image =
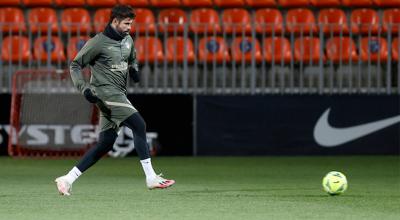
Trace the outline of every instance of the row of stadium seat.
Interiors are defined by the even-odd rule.
[[[368,33],[377,34],[381,26],[379,16],[377,11],[373,9],[355,9],[351,11],[350,19],[351,27],[349,28],[346,14],[343,10],[335,8],[323,9],[319,11],[317,21],[312,11],[306,8],[291,9],[287,11],[285,21],[280,10],[271,8],[258,9],[254,13],[254,20],[246,9],[240,8],[226,9],[222,11],[221,20],[216,10],[209,8],[193,9],[190,14],[190,22],[185,11],[180,9],[164,9],[159,12],[157,22],[153,13],[150,9],[142,8],[136,9],[137,17],[135,21],[137,33],[145,33],[154,34],[156,30],[156,24],[159,24],[157,30],[160,32],[176,32],[180,34],[184,32],[185,25],[189,22],[190,31],[197,33],[201,32],[214,33],[221,33],[222,30],[229,34],[234,32],[238,34],[246,33],[251,34],[253,23],[257,33],[273,33],[280,34],[284,29],[284,23],[286,26],[286,32],[301,33],[317,33],[320,26],[326,34],[333,32],[335,34],[348,34],[350,30],[355,34],[359,33],[368,34]],[[100,9],[95,12],[93,20],[93,30],[92,27],[91,16],[87,10],[83,8],[70,8],[61,11],[60,21],[61,25],[61,31],[65,33],[69,32],[75,34],[78,32],[82,33],[101,32],[109,19],[111,9]],[[31,32],[36,33],[40,30],[43,33],[47,33],[49,30],[53,33],[57,33],[59,29],[58,25],[59,21],[56,11],[51,8],[35,8],[28,11],[27,21]],[[6,7],[8,8],[0,8],[0,26],[0,30],[6,33],[26,32],[25,18],[22,10],[18,8]],[[389,31],[396,33],[399,31],[400,21],[400,8],[383,10],[382,21],[383,33]]]
[[[159,7],[216,7],[273,7],[277,6],[284,7],[302,7],[306,6],[325,7],[339,6],[352,7],[367,7],[376,6],[383,7],[400,6],[400,0],[0,0],[0,6],[7,6],[12,5],[16,6],[23,5],[27,7],[46,6],[74,7],[78,6],[80,7],[84,6],[95,7],[111,7],[117,4],[128,4],[137,7],[150,7],[148,6]]]
[[[346,63],[350,61],[357,62],[359,58],[363,61],[380,62],[382,63],[387,61],[389,52],[391,47],[393,60],[399,61],[399,38],[393,39],[392,46],[388,47],[386,39],[376,37],[366,38],[361,38],[358,50],[354,41],[348,37],[334,37],[327,40],[325,46],[326,54],[321,54],[321,44],[319,38],[310,37],[298,38],[294,40],[293,49],[288,38],[275,37],[263,39],[262,45],[256,38],[244,37],[234,38],[229,47],[222,37],[206,37],[199,40],[198,45],[198,62],[217,62],[217,63],[234,61],[239,63],[243,61],[250,63],[254,57],[256,62],[260,62],[264,59],[266,62],[285,63],[289,63],[293,57],[294,61],[313,62],[315,65],[322,58],[324,62],[329,60],[335,63],[341,62]],[[180,62],[186,60],[190,63],[195,60],[195,48],[191,39],[182,37],[172,37],[165,39],[165,48],[164,50],[160,39],[153,37],[142,37],[135,40],[135,47],[137,50],[137,56],[140,63],[151,62],[163,63],[165,58],[169,63],[175,61]],[[62,41],[57,36],[50,39],[46,37],[39,37],[34,42],[34,60],[47,61],[50,52],[50,61],[60,61],[64,62],[66,58]],[[3,61],[14,62],[22,61],[27,62],[31,57],[30,47],[28,38],[17,36],[12,36],[4,38],[1,56]],[[72,37],[67,44],[67,52],[68,60],[72,60],[88,39],[87,37]]]

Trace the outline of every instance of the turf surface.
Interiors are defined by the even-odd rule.
[[[197,158],[187,157],[155,157],[152,164],[168,178],[173,178],[178,182],[173,187],[165,190],[146,190],[144,183],[144,177],[137,158],[117,159],[104,159],[88,171],[74,184],[72,197],[63,197],[58,195],[53,181],[55,177],[65,173],[73,166],[76,160],[53,160],[0,158],[0,219],[16,220],[21,219],[61,220],[66,219],[91,219],[95,220],[110,219],[144,219],[148,220],[161,219],[216,219],[220,220],[225,219],[347,219],[400,219],[400,157],[361,156],[363,157],[201,157]],[[329,196],[322,191],[321,182],[323,175],[332,170],[337,170],[346,174],[349,182],[349,189],[345,194],[338,196]]]

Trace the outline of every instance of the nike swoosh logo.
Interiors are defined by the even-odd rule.
[[[324,147],[333,147],[349,142],[367,135],[400,122],[400,115],[381,120],[355,126],[343,128],[338,128],[332,127],[329,123],[328,118],[330,111],[329,107],[322,115],[317,122],[314,128],[314,138],[316,142],[320,145]]]

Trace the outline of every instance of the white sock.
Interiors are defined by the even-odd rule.
[[[152,166],[151,162],[151,158],[147,158],[149,159],[141,160],[139,161],[141,162],[145,175],[146,175],[146,179],[151,179],[155,177],[156,175],[156,174]]]
[[[70,172],[66,175],[65,176],[68,182],[71,184],[83,173],[76,167],[73,167]]]

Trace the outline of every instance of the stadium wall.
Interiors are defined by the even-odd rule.
[[[400,154],[400,97],[396,95],[255,95],[212,95],[171,95],[129,95],[129,98],[141,113],[147,122],[148,132],[156,133],[160,148],[156,155],[340,155]],[[4,94],[0,96],[1,107],[0,112],[0,155],[7,155],[7,143],[8,133],[6,127],[9,123],[10,95]],[[121,147],[128,146],[124,142]]]

